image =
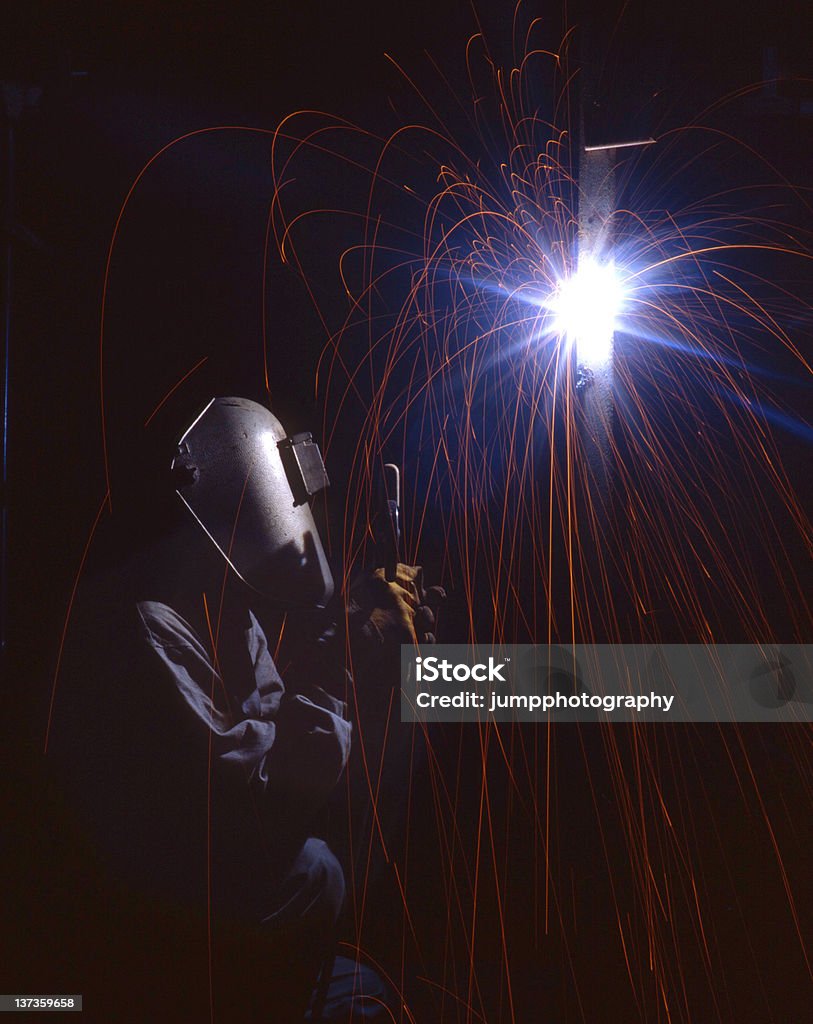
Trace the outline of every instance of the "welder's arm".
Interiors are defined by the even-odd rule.
[[[209,653],[196,635],[176,613],[163,606],[143,604],[139,607],[146,642],[163,667],[165,683],[175,690],[175,728],[186,737],[196,736],[201,758],[212,757],[214,768],[224,779],[245,779],[259,796],[283,800],[305,818],[324,803],[340,777],[348,759],[351,740],[351,724],[346,720],[344,703],[314,684],[295,694],[286,691],[255,619],[247,635],[248,646],[246,670],[253,668],[256,690],[241,701],[236,698],[228,674],[224,679],[213,665]]]
[[[250,718],[246,724],[264,734],[260,749],[253,755],[253,745],[238,737],[235,756],[245,757],[251,783],[263,793],[285,803],[298,816],[306,817],[323,805],[335,787],[346,765],[350,753],[352,726],[347,720],[346,705],[339,695],[328,692],[329,680],[318,675],[301,678],[292,686],[287,675],[284,684],[267,647],[265,636],[252,616],[254,625],[249,644],[257,690],[244,709],[258,718],[259,723]]]
[[[315,685],[308,688],[307,693],[286,694],[282,699],[275,723],[275,735],[271,745],[253,772],[255,783],[268,793],[281,795],[295,807],[304,810],[318,810],[326,801],[342,775],[350,753],[352,726],[345,718],[345,704]]]

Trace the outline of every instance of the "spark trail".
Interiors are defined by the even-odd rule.
[[[619,288],[615,326],[614,425],[607,438],[611,501],[590,470],[591,426],[581,391],[586,384],[561,306],[573,294],[578,226],[576,76],[568,35],[554,51],[536,43],[541,26],[516,12],[514,65],[503,69],[479,33],[466,46],[467,94],[461,99],[438,64],[434,94],[399,67],[419,110],[382,134],[313,111],[294,114],[280,125],[274,142],[272,226],[281,257],[301,271],[325,323],[336,322],[337,304],[309,269],[309,253],[342,234],[336,278],[345,307],[323,350],[319,378],[329,456],[340,461],[349,437],[348,494],[339,547],[347,575],[369,555],[366,523],[374,476],[384,461],[400,461],[405,475],[407,558],[432,563],[459,597],[455,641],[809,642],[811,530],[799,479],[784,458],[811,430],[798,411],[812,386],[804,325],[810,323],[810,207],[767,160],[713,125],[663,130],[654,152],[619,156],[618,204],[607,226]],[[398,749],[397,727],[369,771],[379,781],[356,798],[374,801],[379,835],[404,827],[403,843],[388,852],[402,914],[401,965],[417,958],[440,1020],[515,1021],[554,1006],[563,1020],[605,1019],[608,1001],[624,1019],[670,1021],[733,1020],[757,1006],[770,1015],[788,994],[780,968],[764,966],[765,934],[780,942],[798,971],[810,977],[798,902],[804,864],[794,853],[801,821],[810,821],[810,729],[806,725],[768,737],[755,729],[619,728],[597,731],[491,725],[457,735],[409,732],[409,753]],[[734,155],[758,177],[697,197],[704,167],[723,166]],[[405,826],[381,794],[389,770],[407,795]],[[335,178],[334,195],[317,207],[306,183]],[[369,914],[356,913],[358,946],[377,933]],[[765,930],[767,891],[782,922]],[[749,983],[735,981],[735,963],[749,964]],[[745,896],[736,882],[742,873],[758,887]],[[376,836],[358,835],[370,862]],[[356,879],[357,907],[371,876]]]

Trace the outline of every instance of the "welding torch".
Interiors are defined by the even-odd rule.
[[[400,508],[400,471],[398,466],[392,463],[388,463],[383,466],[383,474],[377,479],[374,509],[371,524],[375,544],[377,565],[383,567],[386,581],[395,582],[401,551]]]

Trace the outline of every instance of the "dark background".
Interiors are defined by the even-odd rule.
[[[396,123],[387,99],[403,104],[405,86],[383,54],[390,53],[422,85],[430,79],[425,52],[442,62],[453,86],[463,87],[463,45],[478,24],[466,3],[415,3],[406,14],[388,3],[343,5],[13,4],[5,8],[3,79],[43,88],[41,100],[16,125],[15,221],[24,228],[15,232],[10,393],[11,626],[46,671],[53,654],[42,638],[58,634],[70,582],[104,490],[99,391],[99,332],[105,259],[120,205],[140,169],[161,147],[182,134],[215,125],[239,125],[268,131],[294,109],[321,109],[383,131]],[[271,258],[264,290],[262,249],[270,198],[269,135],[220,131],[188,139],[155,163],[141,181],[123,218],[110,270],[104,364],[110,435],[112,472],[125,471],[133,436],[165,392],[204,355],[201,390],[262,391],[261,303],[267,302],[270,370],[279,411],[296,426],[314,424],[313,373],[326,335],[296,274]],[[681,126],[736,89],[761,82],[766,46],[776,46],[774,65],[785,78],[774,100],[725,108],[721,121],[772,160],[796,185],[809,186],[812,118],[801,113],[813,92],[807,42],[812,18],[805,4],[743,6],[726,2],[664,10],[640,3],[568,11],[569,23],[590,25],[601,100],[587,126],[588,137],[631,137]],[[509,60],[513,6],[487,4],[477,15],[497,59]],[[342,309],[334,264],[315,255],[315,285],[337,324]],[[543,18],[551,46],[561,37],[562,11],[527,9]],[[310,185],[318,203],[324,186],[316,179]]]
[[[463,45],[478,23],[469,5],[446,0],[397,4],[383,1],[340,4],[65,3],[4,4],[1,79],[42,89],[40,100],[15,123],[15,219],[10,368],[7,720],[15,739],[5,750],[10,802],[17,806],[29,790],[18,781],[41,749],[60,638],[75,574],[106,485],[101,436],[99,334],[103,279],[108,247],[122,200],[147,159],[178,135],[219,124],[269,130],[296,108],[325,110],[386,131],[395,121],[387,100],[403,96],[403,83],[383,54],[389,53],[419,78],[428,74],[424,50],[443,63],[453,84],[463,84]],[[262,395],[262,307],[266,302],[271,380],[286,382],[278,409],[294,427],[309,426],[318,413],[311,380],[326,333],[296,273],[272,259],[264,285],[262,259],[270,189],[269,135],[229,131],[199,136],[178,145],[146,173],[123,219],[110,270],[104,363],[113,473],[126,473],[133,429],[177,379],[205,355],[200,391]],[[553,46],[564,23],[589,25],[602,100],[586,129],[598,139],[662,132],[686,123],[723,96],[762,80],[768,46],[782,80],[775,91],[763,87],[719,116],[801,187],[813,187],[812,15],[809,3],[696,2],[668,6],[635,1],[539,10]],[[768,993],[760,1010],[737,1020],[791,1022],[805,990],[796,948],[783,968],[779,944],[795,942],[791,928],[770,929],[771,909],[757,899],[758,927],[749,940],[766,972]],[[501,2],[482,4],[477,16],[496,55],[509,59],[513,6]],[[767,839],[741,867],[743,887],[759,887]],[[326,309],[342,315],[334,265],[323,259]],[[803,836],[787,825],[787,847],[792,866],[798,866]],[[809,453],[799,440],[787,440],[789,461],[801,467]],[[742,840],[746,818],[734,818],[722,846]],[[528,983],[525,1010],[535,1005],[536,990]],[[720,781],[719,805],[730,799]],[[705,753],[712,772],[716,753]]]
[[[388,101],[408,110],[406,87],[384,55],[389,52],[433,99],[443,96],[423,51],[441,62],[452,86],[464,93],[464,45],[479,23],[467,3],[414,3],[407,14],[395,5],[24,4],[5,7],[3,79],[42,88],[42,97],[17,125],[14,260],[9,451],[10,461],[12,629],[46,672],[54,654],[43,638],[58,634],[73,573],[105,489],[101,439],[99,334],[104,267],[121,202],[146,161],[178,135],[219,124],[270,130],[288,113],[300,109],[324,110],[383,132],[399,122]],[[263,286],[263,244],[270,197],[269,135],[220,131],[183,141],[153,165],[137,187],[120,228],[111,266],[106,308],[104,365],[111,471],[124,474],[141,424],[166,391],[204,355],[199,391],[262,392],[262,303],[266,303],[271,384],[278,411],[296,428],[317,423],[312,377],[326,333],[294,271],[271,258]],[[634,137],[689,124],[711,105],[743,86],[759,86],[767,47],[774,46],[779,96],[726,106],[716,120],[762,152],[796,185],[810,186],[811,118],[802,113],[810,99],[810,13],[805,3],[740,5],[728,2],[669,7],[639,3],[527,11],[544,19],[544,38],[556,47],[564,23],[589,26],[600,99],[588,118],[587,138]],[[319,254],[319,239],[313,240],[309,269],[333,329],[343,312],[335,266],[342,227]],[[497,60],[510,60],[513,6],[486,4],[476,14]],[[307,187],[318,205],[327,191],[316,170]],[[729,171],[707,165],[710,193]]]

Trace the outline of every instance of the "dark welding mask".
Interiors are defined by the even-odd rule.
[[[181,436],[171,468],[177,494],[237,576],[255,591],[282,607],[323,607],[333,594],[333,580],[309,504],[311,497],[329,484],[319,449],[309,433],[288,436],[277,418],[265,407],[243,398],[214,398]]]

